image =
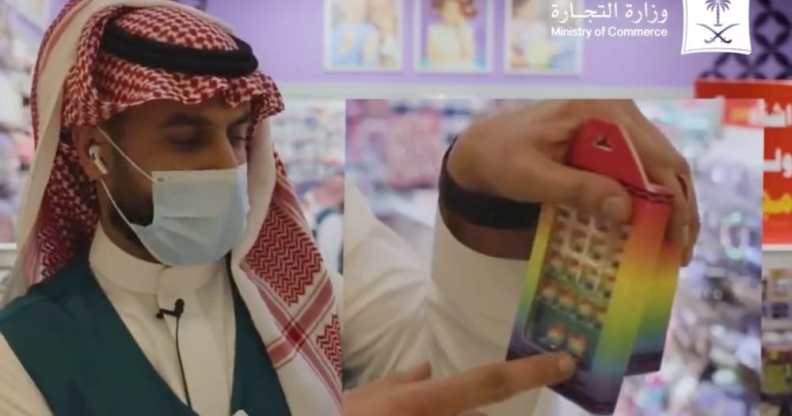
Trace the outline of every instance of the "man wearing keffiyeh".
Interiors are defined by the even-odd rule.
[[[260,72],[250,47],[219,22],[198,11],[164,0],[74,0],[65,7],[44,37],[35,71],[32,102],[37,154],[19,223],[20,254],[12,276],[9,304],[0,314],[0,413],[4,415],[266,415],[455,415],[570,376],[574,363],[564,355],[549,355],[500,364],[524,262],[503,258],[525,257],[531,234],[523,227],[489,228],[441,203],[432,279],[412,265],[401,242],[366,210],[353,188],[348,193],[345,280],[326,271],[270,139],[266,119],[284,108],[274,81]],[[654,179],[684,194],[686,164],[645,125],[630,103],[592,104],[551,103],[523,113],[501,114],[462,135],[449,155],[447,171],[462,187],[483,198],[510,198],[511,205],[545,201],[573,203],[623,222],[629,214],[623,189],[603,179],[561,169],[557,148],[583,118],[598,116],[628,125],[643,157],[655,162]],[[681,202],[676,215],[683,240],[696,240],[695,206]],[[535,167],[523,172],[502,164],[504,149],[520,152]],[[537,399],[533,393],[511,402],[514,410],[529,411]],[[524,190],[523,181],[550,182],[550,188]],[[532,135],[547,142],[515,147]],[[498,283],[486,274],[504,276]]]

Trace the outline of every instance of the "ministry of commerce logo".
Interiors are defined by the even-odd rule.
[[[684,30],[682,54],[710,52],[718,52],[735,53],[749,55],[751,51],[750,6],[750,0],[683,0],[684,6]]]

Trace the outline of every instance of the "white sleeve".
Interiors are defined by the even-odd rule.
[[[428,320],[432,343],[431,355],[435,370],[443,376],[447,376],[490,363],[504,361],[527,266],[527,261],[511,260],[486,256],[471,249],[456,240],[439,215],[436,224],[432,273],[435,290],[430,298]],[[507,401],[482,409],[489,416],[560,415],[569,416],[589,415],[585,411],[548,389],[541,389],[536,391],[523,393]]]
[[[4,337],[0,334],[0,414],[11,416],[48,416],[52,414],[43,396],[29,375],[23,367]]]
[[[468,248],[455,239],[439,216],[436,222],[432,272],[421,267],[411,247],[372,214],[364,197],[351,183],[347,181],[345,239],[343,336],[344,364],[349,387],[376,379],[426,360],[432,361],[434,377],[445,377],[486,364],[504,360],[527,261],[504,260],[483,255]],[[483,409],[488,416],[535,415],[586,415],[581,410],[547,389],[537,392],[525,393],[506,402]]]
[[[424,328],[425,309],[427,294],[431,287],[427,271],[418,265],[416,258],[410,247],[389,228],[374,217],[364,197],[357,188],[347,181],[345,207],[344,258],[342,336],[346,388],[375,380],[393,372],[405,369],[429,359]]]

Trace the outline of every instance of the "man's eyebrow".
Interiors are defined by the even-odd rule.
[[[180,127],[192,127],[199,128],[213,125],[211,121],[205,117],[198,115],[181,113],[172,115],[165,120],[160,126],[161,128]]]

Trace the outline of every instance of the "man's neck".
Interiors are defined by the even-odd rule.
[[[130,229],[122,230],[117,227],[106,215],[102,215],[101,223],[104,230],[111,242],[128,254],[141,260],[151,263],[160,263],[143,245],[137,238],[131,237],[135,235]]]
[[[153,262],[132,254],[113,241],[103,225],[100,225],[95,234],[90,251],[90,265],[101,285],[105,282],[109,282],[125,291],[148,295],[155,295],[165,293],[184,293],[194,291],[202,287],[216,277],[222,276],[225,268],[222,262],[191,266],[169,267],[157,262]]]

